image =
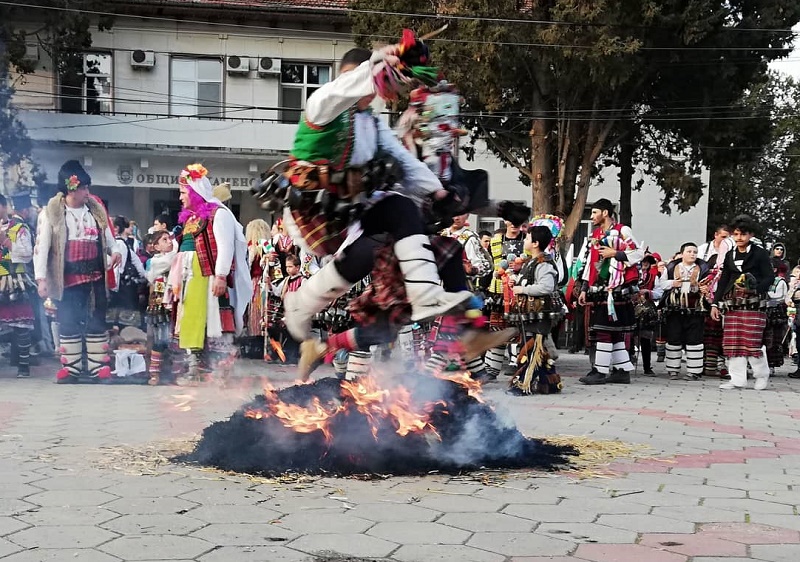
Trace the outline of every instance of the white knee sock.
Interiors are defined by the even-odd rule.
[[[633,366],[631,362],[629,353],[627,348],[625,342],[617,342],[613,344],[612,359],[611,365],[615,368],[626,372],[630,372],[634,370]]]
[[[761,357],[756,358],[754,357],[749,357],[748,359],[753,370],[753,374],[754,378],[763,378],[768,379],[770,375],[770,371],[766,355],[766,347],[762,346],[761,350],[762,352]]]
[[[703,344],[697,344],[695,345],[687,345],[686,348],[687,368],[687,372],[692,375],[701,375],[703,371],[703,354],[704,348]]]
[[[665,362],[668,373],[679,373],[681,369],[682,350],[682,346],[666,343],[666,353]]]
[[[602,374],[608,374],[612,363],[612,358],[613,346],[611,343],[597,342],[595,350],[595,367],[598,372]]]
[[[502,370],[505,357],[505,347],[496,347],[488,350],[485,355],[486,369],[497,376]]]
[[[747,383],[747,357],[736,357],[734,358],[728,358],[727,361],[729,373],[731,380],[730,382],[735,386],[740,387],[746,387]]]

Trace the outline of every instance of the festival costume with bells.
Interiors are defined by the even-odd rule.
[[[12,213],[6,224],[0,226],[7,236],[6,243],[0,247],[0,324],[12,329],[12,360],[18,367],[18,377],[23,378],[29,376],[31,336],[35,317],[30,295],[36,287],[28,272],[28,264],[32,261],[33,252],[32,237],[30,229],[21,217]]]
[[[106,257],[111,254],[116,242],[109,227],[106,209],[91,196],[83,207],[76,209],[68,207],[62,192],[52,198],[40,215],[34,265],[36,280],[45,279],[49,298],[57,302],[56,316],[59,324],[59,353],[62,367],[56,374],[56,383],[76,382],[84,375],[93,380],[108,381],[111,377],[108,338],[105,319],[108,300]],[[81,183],[74,174],[67,181],[67,191],[75,191]]]
[[[169,283],[169,273],[177,256],[177,249],[173,248],[170,252],[162,254],[155,254],[150,260],[150,266],[147,272],[147,279],[150,286],[149,291],[148,304],[145,316],[148,338],[151,343],[148,384],[155,385],[165,382],[172,382],[174,371],[172,361],[179,350],[171,349],[174,329],[173,322],[173,300],[172,289]]]
[[[698,259],[694,264],[687,264],[681,259],[670,262],[663,273],[659,283],[664,292],[662,299],[662,308],[665,324],[666,348],[666,368],[671,378],[675,379],[679,377],[684,349],[686,354],[687,380],[698,380],[703,372],[703,336],[705,317],[707,311],[706,300],[700,292],[700,284],[705,284],[711,269],[707,263]],[[680,287],[674,287],[674,281],[681,281]]]
[[[410,75],[431,77],[431,68],[422,66],[427,63],[427,48],[406,31],[398,69],[383,63],[384,53],[376,51],[369,60],[316,90],[308,99],[292,151],[292,158],[282,177],[267,178],[267,186],[259,197],[279,206],[285,201],[284,224],[296,241],[320,256],[337,253],[337,259],[324,266],[296,292],[288,295],[285,304],[285,324],[291,335],[300,341],[309,339],[312,317],[373,270],[375,250],[387,243],[382,234],[388,233],[401,268],[414,320],[425,320],[463,306],[473,295],[467,291],[448,293],[440,285],[435,258],[416,206],[408,197],[384,189],[395,189],[397,184],[411,194],[426,197],[441,189],[441,184],[425,165],[406,151],[389,128],[368,111],[357,111],[355,106],[360,99],[376,93],[389,100],[407,85]]]
[[[772,374],[775,368],[782,366],[784,362],[785,348],[784,343],[789,330],[788,309],[786,302],[788,291],[788,285],[784,277],[788,271],[785,261],[774,257],[771,260],[776,276],[767,294],[768,299],[766,311],[767,317],[767,323],[764,335],[764,342],[766,350],[768,363]]]
[[[709,313],[705,316],[703,341],[704,349],[703,363],[704,367],[703,375],[713,377],[728,373],[725,369],[725,361],[722,355],[723,329],[722,321],[716,321],[711,317],[709,305]],[[709,304],[713,303],[726,255],[735,246],[731,237],[721,240],[719,251],[715,250],[712,242],[707,243],[705,255],[709,255],[709,259],[700,258],[707,262],[711,267],[708,277],[709,292],[706,298]]]
[[[770,372],[763,343],[764,332],[767,321],[766,309],[767,303],[767,293],[774,279],[774,274],[767,251],[751,242],[743,253],[736,246],[726,254],[716,292],[713,307],[718,307],[723,314],[723,352],[727,360],[731,380],[719,386],[724,389],[743,388],[747,386],[747,368],[748,362],[752,368],[756,389],[763,390],[768,384]]]
[[[608,231],[598,227],[592,233],[587,250],[588,255],[583,274],[582,290],[586,292],[587,304],[591,304],[589,319],[590,340],[595,342],[595,352],[594,371],[579,380],[585,384],[630,383],[630,375],[634,370],[629,353],[631,336],[636,326],[636,321],[633,300],[638,294],[639,273],[636,264],[644,257],[644,253],[635,239],[630,227],[615,222]],[[613,258],[604,259],[600,252],[601,248],[612,248],[617,252]]]
[[[179,252],[171,271],[169,281],[174,294],[178,297],[175,326],[180,348],[190,354],[189,376],[201,380],[208,371],[220,368],[224,378],[230,373],[236,356],[236,350],[233,344],[234,334],[242,333],[244,312],[251,299],[253,289],[247,265],[247,246],[242,227],[229,209],[213,196],[211,184],[206,176],[207,172],[201,165],[194,164],[181,171],[180,181],[213,206],[209,216],[204,218],[192,212],[186,220],[178,240]],[[219,298],[213,295],[213,279],[226,279],[227,293]]]
[[[551,215],[541,215],[533,218],[528,229],[544,225],[554,237],[549,246],[537,256],[527,260],[519,274],[515,276],[514,287],[520,287],[520,294],[512,294],[505,319],[509,325],[518,326],[521,339],[517,362],[518,367],[510,383],[510,393],[523,395],[560,393],[562,388],[561,376],[556,372],[555,365],[558,354],[551,335],[553,325],[563,317],[566,308],[558,288],[559,273],[553,259],[557,249],[557,239],[563,229],[563,221],[558,217]]]

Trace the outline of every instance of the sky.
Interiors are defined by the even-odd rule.
[[[773,63],[769,66],[774,69],[790,75],[797,79],[800,79],[800,43],[796,35],[795,42],[795,48],[787,57]],[[794,32],[800,34],[800,23],[792,28]]]

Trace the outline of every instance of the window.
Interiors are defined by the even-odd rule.
[[[172,58],[171,63],[170,106],[170,113],[174,115],[189,116],[223,117],[222,96],[222,81],[223,71],[221,59],[204,59]]]
[[[83,53],[81,69],[78,73],[64,73],[59,78],[59,94],[61,111],[67,113],[106,114],[112,111],[111,94],[113,61],[111,53]]]
[[[281,123],[299,123],[300,115],[305,106],[305,100],[322,85],[330,81],[331,77],[331,65],[317,65],[289,62],[282,62],[281,69],[281,104],[280,119]]]

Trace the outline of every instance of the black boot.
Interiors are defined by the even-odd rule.
[[[793,372],[788,374],[788,376],[789,378],[800,379],[800,366]]]
[[[631,373],[627,371],[623,371],[614,369],[607,378],[605,382],[612,384],[631,384]]]
[[[599,372],[595,369],[591,371],[585,376],[579,379],[580,382],[586,385],[601,385],[606,384],[607,380],[606,375]]]

